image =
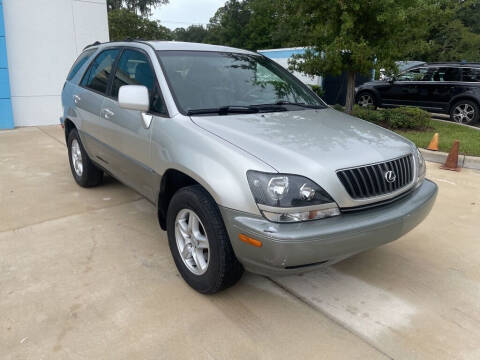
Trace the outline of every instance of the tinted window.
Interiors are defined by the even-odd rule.
[[[241,106],[271,104],[288,101],[288,102],[303,103],[322,107],[322,102],[304,85],[279,65],[261,56],[235,53],[188,51],[161,51],[159,55],[167,78],[180,108],[185,111],[200,109],[217,108],[225,106]]]
[[[141,52],[133,50],[125,50],[121,55],[113,81],[112,92],[112,96],[117,99],[120,87],[126,85],[142,85],[148,88],[150,96],[151,110],[158,113],[163,113],[163,104],[156,84],[154,71],[152,69],[148,60],[147,55]]]
[[[104,51],[97,56],[91,65],[89,69],[82,80],[81,85],[91,89],[102,93],[106,93],[109,77],[111,73],[114,62],[118,54],[119,50],[117,49],[113,49]]]
[[[439,68],[431,68],[433,75],[431,80],[434,81],[440,82],[447,81],[460,81],[461,77],[460,69],[455,67],[441,67]]]
[[[413,69],[405,72],[399,75],[397,79],[399,81],[430,81],[432,77],[432,74],[429,68],[418,68],[417,69]]]
[[[464,68],[463,71],[463,81],[468,82],[480,82],[480,68]]]
[[[72,80],[85,63],[87,62],[95,51],[95,49],[91,49],[93,50],[88,50],[82,53],[77,59],[73,65],[67,77],[68,81]]]

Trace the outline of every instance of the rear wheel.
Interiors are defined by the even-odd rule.
[[[217,205],[208,193],[199,184],[180,189],[174,195],[169,205],[167,216],[167,230],[170,249],[177,268],[185,281],[193,288],[202,293],[210,294],[218,292],[235,284],[242,276],[243,268],[235,256],[227,232]]]
[[[451,120],[456,122],[460,124],[471,124],[479,120],[479,106],[475,102],[468,100],[461,100],[456,103],[452,106],[450,116],[451,116]]]
[[[77,184],[83,187],[91,187],[99,185],[103,179],[103,171],[97,168],[89,158],[81,142],[80,138],[76,129],[70,131],[68,138],[68,148],[69,160],[72,174]]]
[[[369,92],[361,92],[361,93],[357,95],[357,104],[360,106],[368,108],[376,108],[375,100],[373,94]]]

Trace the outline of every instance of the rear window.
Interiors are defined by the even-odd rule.
[[[67,81],[71,81],[86,62],[88,61],[95,51],[95,49],[91,49],[91,50],[84,51],[77,59],[73,65],[67,77]]]

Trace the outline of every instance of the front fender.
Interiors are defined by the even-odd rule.
[[[156,118],[152,128],[152,159],[153,169],[159,174],[163,174],[170,169],[175,169],[191,177],[204,187],[214,199],[218,205],[229,208],[254,214],[260,214],[251,192],[246,175],[247,170],[254,170],[268,172],[277,172],[273,168],[236,146],[201,128],[192,122],[189,118],[179,114],[174,118]]]

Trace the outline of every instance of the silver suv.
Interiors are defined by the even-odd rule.
[[[425,179],[425,163],[414,144],[390,131],[331,109],[306,86],[276,63],[256,53],[227,47],[177,42],[150,42],[130,41],[95,44],[85,49],[73,66],[64,87],[62,97],[64,112],[61,122],[64,126],[73,178],[81,186],[88,187],[100,185],[104,173],[108,173],[135,190],[155,205],[161,229],[167,230],[170,248],[178,270],[189,285],[203,293],[215,293],[237,282],[245,269],[265,275],[293,274],[332,264],[357,253],[397,239],[420,223],[432,209],[437,193],[437,185]]]

